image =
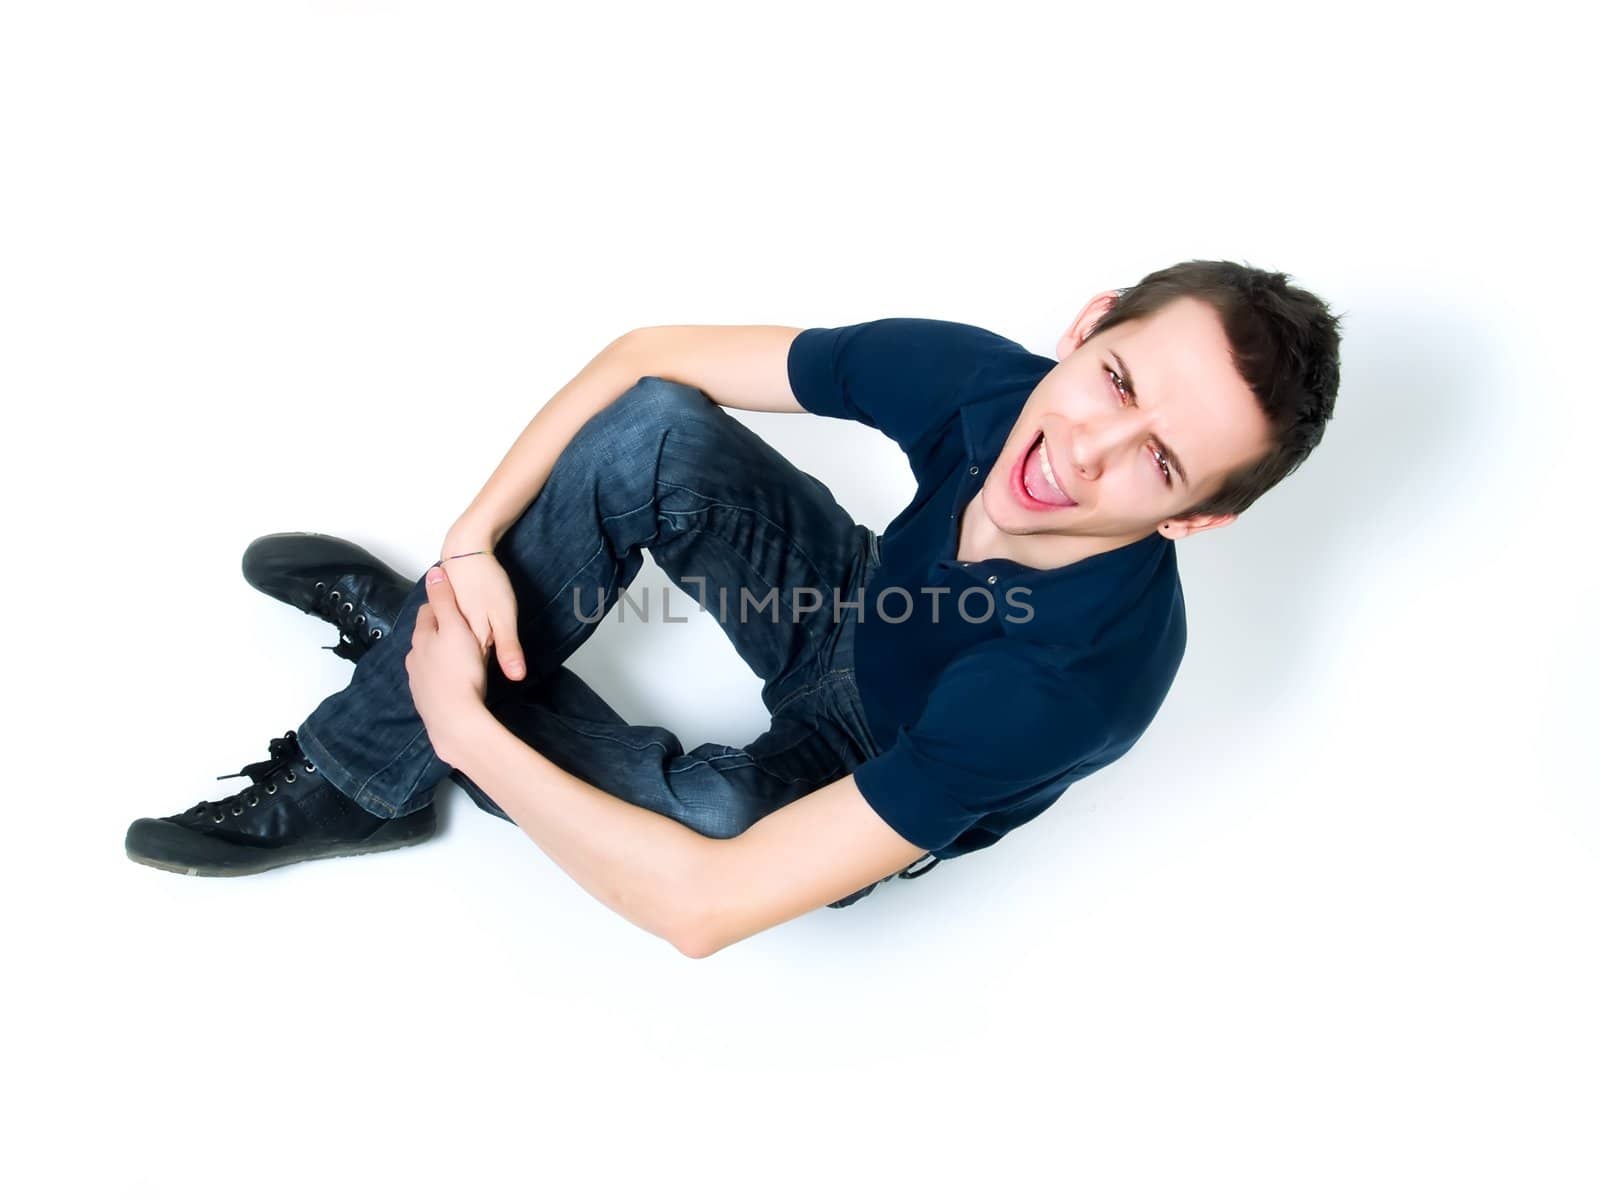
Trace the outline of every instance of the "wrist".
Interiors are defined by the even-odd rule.
[[[480,550],[492,552],[499,539],[499,532],[483,522],[462,519],[452,526],[445,536],[441,550],[441,557],[453,554],[461,554]]]
[[[470,776],[475,765],[493,744],[495,735],[504,729],[483,703],[463,707],[449,718],[444,728],[438,731],[435,753],[454,768]],[[430,741],[434,741],[434,731],[429,730]]]

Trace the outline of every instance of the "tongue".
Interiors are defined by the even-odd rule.
[[[1062,505],[1067,504],[1069,498],[1057,488],[1051,485],[1045,475],[1043,467],[1043,440],[1037,442],[1026,458],[1024,464],[1023,479],[1025,487],[1034,498],[1043,502]]]

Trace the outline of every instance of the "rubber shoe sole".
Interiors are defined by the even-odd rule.
[[[364,840],[351,842],[336,842],[313,848],[251,846],[229,843],[159,818],[139,818],[129,826],[124,847],[130,861],[175,873],[193,876],[239,876],[260,873],[299,862],[330,858],[356,856],[403,848],[430,840],[437,830],[436,814],[432,805],[412,814],[386,822]]]

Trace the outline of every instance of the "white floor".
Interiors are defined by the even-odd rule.
[[[510,5],[59,3],[0,11],[0,392],[5,396],[6,718],[7,1191],[16,1195],[689,1195],[1594,1196],[1597,1044],[1593,505],[1592,242],[1575,175],[1590,77],[1553,6],[1523,6],[1508,24],[1404,6],[1297,16],[1278,10],[676,6],[539,10]],[[122,857],[125,824],[208,799],[349,674],[316,622],[253,593],[237,575],[244,543],[271,529],[325,529],[418,570],[532,413],[614,335],[641,324],[827,324],[916,314],[984,324],[1045,353],[1089,295],[1185,257],[1231,257],[1288,271],[1346,312],[1344,386],[1324,447],[1235,527],[1181,546],[1191,648],[1166,707],[1136,749],[997,846],[693,961],[611,914],[513,828],[442,792],[442,834],[421,848],[216,881],[145,870]],[[606,626],[572,663],[628,717],[670,724],[686,742],[745,739],[761,728],[758,685],[700,613],[684,625]],[[872,430],[804,417],[746,418],[879,530],[909,495],[904,460]]]

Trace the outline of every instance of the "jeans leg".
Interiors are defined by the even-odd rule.
[[[623,798],[667,813],[704,832],[730,836],[773,808],[855,768],[860,750],[852,737],[786,700],[815,685],[829,670],[840,628],[829,601],[816,608],[811,595],[854,586],[870,532],[853,521],[821,483],[798,469],[697,389],[646,376],[584,426],[559,458],[540,493],[494,548],[517,593],[519,634],[528,664],[528,679],[512,685],[490,659],[491,711],[561,766]],[[674,737],[658,727],[629,727],[561,665],[591,634],[642,565],[641,548],[647,548],[669,578],[715,613],[738,653],[764,681],[763,700],[775,715],[773,728],[745,749],[708,744],[685,755]],[[392,634],[364,654],[348,687],[323,701],[297,731],[306,753],[337,787],[376,815],[392,817],[420,808],[450,769],[435,756],[411,700],[404,660],[427,587],[419,579],[402,607]],[[771,596],[772,606],[752,618],[739,611],[739,595]]]
[[[854,765],[846,731],[830,721],[786,714],[775,718],[770,728],[745,747],[707,741],[686,752],[677,736],[663,726],[628,724],[575,673],[563,665],[534,688],[508,694],[492,707],[497,719],[560,768],[602,790],[672,818],[709,837],[732,838],[777,808],[850,772]],[[506,813],[470,779],[463,779],[463,787],[483,811],[510,820]]]
[[[853,670],[837,667],[830,678],[794,699],[763,734],[744,747],[707,742],[685,752],[676,736],[664,727],[626,724],[577,674],[562,666],[535,690],[505,696],[492,709],[504,724],[558,766],[601,789],[672,818],[709,837],[732,838],[775,810],[853,771],[865,759],[848,708],[854,695]],[[452,776],[480,809],[510,822],[511,818],[475,782],[455,771]],[[890,875],[827,905],[839,909],[859,902]]]

